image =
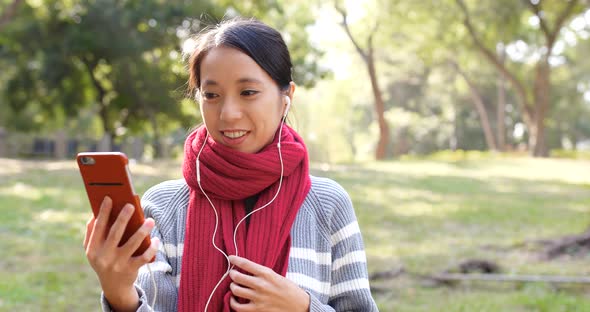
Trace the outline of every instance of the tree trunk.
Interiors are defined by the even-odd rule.
[[[109,146],[107,147],[109,151],[112,150],[114,143],[116,137],[114,131],[111,126],[111,121],[108,112],[107,105],[102,102],[104,98],[100,91],[96,98],[97,101],[99,101],[99,110],[98,115],[101,120],[103,128],[104,135],[109,137]]]
[[[477,89],[475,85],[460,68],[456,62],[451,61],[457,71],[463,78],[469,87],[472,100],[480,119],[482,129],[488,149],[491,150],[496,151],[497,149],[493,132],[490,124],[488,115],[486,110],[484,101],[481,95]]]
[[[7,132],[1,125],[0,127],[0,158],[4,157],[8,157],[7,141],[8,137]]]
[[[489,119],[483,100],[477,90],[470,88],[471,92],[471,96],[475,107],[480,117],[481,125],[484,135],[487,146],[489,150],[496,151],[497,149],[493,132],[490,124]]]
[[[114,130],[112,129],[107,107],[108,105],[105,100],[107,93],[105,89],[94,75],[94,71],[96,66],[97,66],[97,62],[88,58],[81,58],[81,60],[85,65],[89,76],[96,91],[96,95],[95,99],[99,106],[98,114],[102,122],[103,129],[104,135],[110,137],[108,149],[111,150],[114,142],[115,136]]]
[[[393,147],[392,156],[397,157],[408,154],[410,148],[410,144],[408,141],[408,131],[406,127],[402,127],[397,132],[395,137],[394,140],[396,143]]]
[[[379,88],[377,76],[375,68],[373,55],[371,50],[368,58],[367,67],[370,78],[375,103],[375,110],[377,117],[379,128],[379,137],[376,150],[375,157],[378,160],[382,160],[386,158],[388,151],[388,147],[390,139],[389,127],[385,119],[384,115],[385,107],[381,92]]]
[[[495,142],[494,136],[489,120],[485,107],[484,103],[481,97],[478,92],[472,89],[471,94],[474,105],[480,117],[481,125],[483,131],[486,144],[489,150],[496,151],[497,149]]]
[[[373,35],[378,31],[378,25],[377,21],[369,33],[367,39],[367,46],[365,50],[357,43],[349,28],[347,20],[347,12],[336,3],[335,4],[335,9],[342,15],[342,25],[347,35],[353,44],[355,48],[365,63],[366,64],[371,84],[374,100],[374,105],[379,128],[379,137],[376,149],[375,156],[376,160],[382,160],[387,157],[390,138],[389,127],[384,117],[385,107],[381,91],[380,92],[376,71],[373,50]]]
[[[497,103],[496,128],[497,147],[499,151],[505,151],[505,139],[506,133],[505,122],[506,100],[506,88],[505,79],[502,75],[498,73],[497,81],[498,101]],[[499,61],[504,64],[506,55],[502,44],[502,48],[498,50],[499,54]]]
[[[346,134],[347,139],[350,149],[352,155],[352,159],[355,160],[357,155],[357,150],[355,144],[355,139],[354,141],[355,136],[355,132],[353,128],[351,127],[347,127]]]
[[[546,144],[545,127],[545,120],[550,102],[550,89],[551,85],[550,80],[550,67],[546,58],[538,63],[534,83],[534,98],[535,112],[533,120],[534,134],[532,130],[529,137],[532,157],[549,157],[549,152]]]
[[[157,121],[155,115],[153,111],[149,110],[148,112],[150,121],[154,134],[154,138],[152,142],[152,146],[154,151],[154,158],[161,158],[163,154],[160,134]]]

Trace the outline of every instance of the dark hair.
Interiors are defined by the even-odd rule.
[[[212,49],[219,46],[224,46],[237,49],[251,57],[277,84],[281,90],[287,89],[292,80],[291,76],[292,64],[288,49],[280,33],[271,27],[259,21],[252,19],[236,18],[222,22],[215,27],[206,30],[198,35],[196,39],[196,49],[191,53],[189,61],[189,91],[193,97],[195,92],[200,86],[201,82],[200,71],[201,62],[208,52]]]

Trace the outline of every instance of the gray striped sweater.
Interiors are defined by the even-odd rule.
[[[287,275],[288,279],[296,283],[311,296],[310,311],[378,311],[370,292],[364,247],[361,235],[351,201],[345,190],[333,180],[311,176],[312,186],[299,211],[291,231],[292,241]],[[147,266],[141,268],[135,285],[140,297],[140,306],[137,311],[176,311],[178,287],[179,287],[185,229],[185,220],[189,197],[189,188],[183,179],[163,182],[149,189],[144,195],[141,202],[147,217],[152,217],[157,225],[151,233],[151,237],[157,237],[161,240],[160,249],[154,263],[150,264],[157,286],[157,300],[154,308],[150,307],[154,294],[154,289]],[[112,311],[103,294],[102,299],[103,311]]]

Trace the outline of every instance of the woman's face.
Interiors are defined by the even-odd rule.
[[[286,102],[276,83],[256,62],[247,55],[237,49],[220,46],[210,50],[201,62],[200,75],[200,107],[206,128],[215,141],[238,151],[248,153],[256,153],[272,141],[274,135],[279,126]]]

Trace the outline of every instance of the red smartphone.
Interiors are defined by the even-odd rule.
[[[139,197],[134,191],[128,166],[128,159],[125,154],[118,152],[87,152],[83,153],[79,153],[76,158],[94,216],[97,217],[99,213],[101,204],[106,195],[112,199],[112,208],[108,222],[109,229],[117,218],[124,205],[130,203],[134,206],[135,210],[131,218],[128,223],[119,246],[123,245],[144,223],[144,216]],[[151,244],[149,234],[142,242],[138,249],[134,252],[133,256],[141,255]]]

